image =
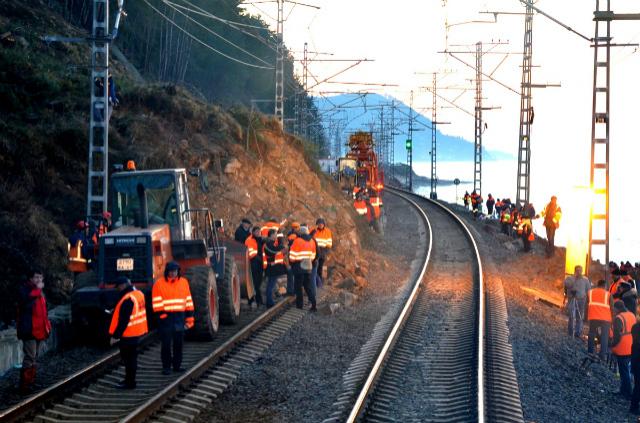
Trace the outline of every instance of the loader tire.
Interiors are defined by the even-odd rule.
[[[184,276],[189,281],[191,294],[194,303],[195,313],[194,311],[195,322],[194,327],[186,333],[188,338],[196,340],[209,341],[215,337],[219,327],[219,317],[218,296],[216,284],[215,275],[211,267],[206,266],[194,266],[186,270]]]
[[[218,287],[220,311],[220,319],[223,324],[231,325],[236,323],[240,314],[240,302],[241,294],[240,279],[236,264],[233,256],[229,255],[225,257],[225,267],[224,278],[218,279]]]

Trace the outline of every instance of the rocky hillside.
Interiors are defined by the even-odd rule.
[[[65,302],[72,280],[66,269],[66,240],[75,222],[83,217],[86,191],[86,164],[88,129],[89,48],[80,44],[45,44],[39,37],[48,34],[80,34],[40,1],[24,2],[0,0],[0,180],[0,265],[5,274],[0,280],[0,290],[6,293],[0,300],[1,319],[12,319],[15,287],[30,263],[45,269],[50,302]],[[154,85],[136,86],[128,77],[124,66],[114,61],[112,71],[119,87],[120,107],[116,108],[110,122],[110,163],[120,163],[133,158],[141,169],[168,167],[200,168],[208,178],[208,192],[202,192],[200,180],[194,179],[191,188],[192,204],[210,208],[218,218],[224,218],[231,232],[244,215],[258,222],[272,216],[314,224],[316,217],[323,216],[337,237],[335,260],[330,270],[334,279],[363,276],[354,212],[330,180],[319,173],[311,158],[310,149],[300,140],[281,133],[273,121],[238,107],[227,110],[197,100],[179,87]]]

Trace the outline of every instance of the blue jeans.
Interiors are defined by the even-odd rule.
[[[286,294],[289,295],[295,295],[294,284],[294,276],[293,269],[288,267],[287,272],[287,281]]]
[[[617,363],[620,376],[620,392],[625,398],[630,399],[632,394],[630,364],[631,356],[616,356]]]
[[[597,320],[590,320],[589,323],[588,348],[588,353],[595,353],[595,337],[599,335],[600,343],[600,358],[604,360],[606,355],[608,351],[608,345],[609,331],[611,323],[607,321]]]
[[[585,313],[586,298],[571,298],[568,303],[567,306],[569,314],[568,325],[568,336],[579,336],[582,334],[584,313]]]
[[[278,276],[268,276],[267,278],[266,295],[266,307],[269,308],[273,306],[274,305],[273,294],[273,290],[276,284]]]

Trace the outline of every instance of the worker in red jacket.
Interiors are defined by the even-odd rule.
[[[49,336],[51,329],[51,325],[48,317],[46,303],[43,293],[44,284],[42,271],[34,269],[29,272],[29,279],[20,287],[18,305],[17,328],[17,338],[23,341],[23,352],[24,356],[20,376],[20,383],[19,387],[20,393],[24,395],[29,393],[36,377],[36,359],[42,343]]]

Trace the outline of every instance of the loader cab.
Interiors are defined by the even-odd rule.
[[[139,186],[143,186],[146,193],[149,225],[168,225],[172,241],[190,240],[192,235],[191,220],[191,213],[185,213],[189,208],[189,201],[187,183],[187,175],[185,169],[164,169],[159,170],[120,172],[113,174],[111,179],[112,199],[112,224],[114,230],[125,227],[142,227],[144,223],[141,211],[140,198],[137,191]]]

